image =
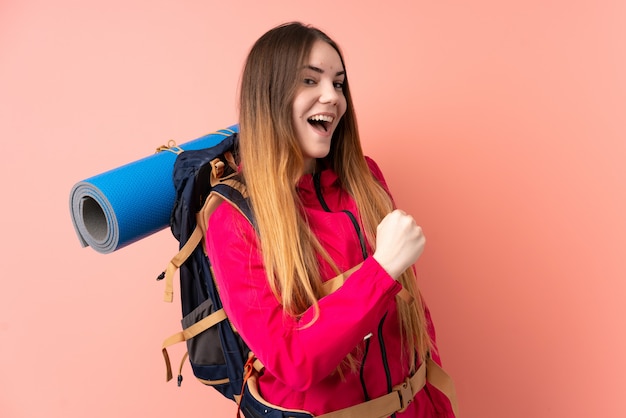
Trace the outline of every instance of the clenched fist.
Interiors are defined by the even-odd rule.
[[[376,249],[373,256],[378,262],[394,279],[398,279],[401,274],[408,268],[415,263],[424,250],[425,240],[421,227],[417,225],[413,217],[400,210],[394,210],[386,216],[380,223],[377,228]]]

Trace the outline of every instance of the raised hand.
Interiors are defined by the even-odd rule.
[[[425,237],[420,226],[417,225],[413,217],[403,211],[396,209],[383,218],[377,228],[376,249],[373,256],[378,262],[394,279],[398,279],[401,274],[408,268],[415,263],[422,253],[425,245]]]

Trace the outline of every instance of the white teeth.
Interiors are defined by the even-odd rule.
[[[332,116],[326,115],[315,115],[311,117],[308,119],[314,121],[333,122],[334,118]]]

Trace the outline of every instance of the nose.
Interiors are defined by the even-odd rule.
[[[321,90],[319,99],[320,103],[337,105],[337,104],[342,93],[341,91],[337,89],[332,81],[321,83],[320,86]]]

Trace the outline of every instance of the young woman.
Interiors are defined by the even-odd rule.
[[[395,208],[378,165],[363,155],[344,62],[338,46],[323,32],[297,22],[276,27],[260,37],[250,52],[244,68],[240,92],[240,137],[241,175],[246,185],[256,225],[252,226],[232,205],[222,204],[211,216],[206,242],[224,307],[232,323],[265,369],[249,381],[240,407],[248,417],[304,417],[319,416],[386,396],[400,405],[377,416],[416,417],[454,417],[449,399],[429,384],[411,382],[402,389],[403,381],[424,371],[422,365],[429,357],[438,362],[433,324],[417,287],[413,266],[424,249],[425,238],[411,216]],[[354,269],[339,289],[330,293],[322,284],[349,269]],[[364,417],[382,403],[369,403],[342,416]]]

